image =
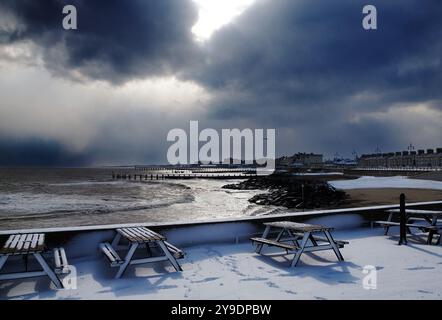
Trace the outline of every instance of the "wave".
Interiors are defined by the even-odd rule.
[[[274,214],[279,214],[286,213],[288,209],[284,208],[271,206],[263,206],[254,204],[250,204],[241,212],[246,216],[264,216]]]
[[[194,201],[194,195],[187,195],[174,201],[170,201],[166,203],[149,204],[135,205],[127,207],[102,208],[96,209],[73,209],[69,210],[65,209],[61,210],[56,210],[44,212],[35,212],[23,214],[13,214],[3,215],[0,211],[0,221],[4,221],[21,219],[54,218],[59,218],[68,215],[71,219],[73,215],[80,214],[81,215],[85,215],[108,214],[122,212],[120,213],[135,211],[150,210],[154,209],[165,208],[173,205],[178,204],[190,203]]]

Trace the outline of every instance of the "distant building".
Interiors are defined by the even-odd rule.
[[[358,166],[363,167],[432,167],[430,168],[438,167],[442,167],[442,148],[437,148],[436,150],[432,149],[413,151],[392,152],[388,153],[366,154],[362,155],[358,160]]]
[[[307,153],[298,153],[292,156],[286,156],[276,159],[276,166],[281,167],[289,167],[318,166],[322,165],[323,161],[323,155],[321,154]]]
[[[335,160],[331,161],[332,164],[338,166],[350,167],[353,166],[353,167],[357,165],[357,161],[356,161],[353,159],[333,159]]]

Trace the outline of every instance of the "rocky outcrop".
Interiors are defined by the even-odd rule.
[[[268,193],[259,194],[249,199],[250,202],[262,205],[270,205],[283,206],[289,208],[307,209],[336,207],[345,203],[347,196],[345,192],[334,188],[326,182],[322,181],[305,179],[306,180],[293,179],[277,176],[268,176],[264,177],[254,177],[236,184],[229,184],[222,187],[226,189],[245,190],[268,190]]]

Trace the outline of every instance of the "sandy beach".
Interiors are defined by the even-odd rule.
[[[398,188],[381,188],[377,189],[367,188],[365,189],[353,189],[345,190],[349,197],[349,203],[345,205],[345,207],[362,206],[367,206],[387,204],[395,204],[399,203],[399,195],[404,192],[407,202],[421,202],[442,200],[442,190],[422,189]]]

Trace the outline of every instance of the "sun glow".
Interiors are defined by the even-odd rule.
[[[204,41],[209,39],[214,32],[231,21],[238,16],[256,0],[194,0],[198,7],[198,13],[199,17],[197,23],[193,26],[192,31],[195,35],[198,41]]]

